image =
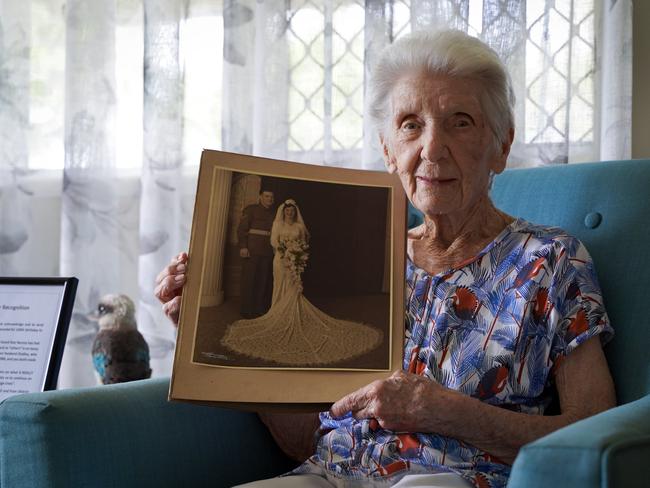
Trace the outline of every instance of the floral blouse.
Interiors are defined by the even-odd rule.
[[[554,396],[553,371],[567,354],[590,338],[599,334],[604,344],[613,334],[604,306],[592,260],[582,243],[560,229],[535,225],[518,218],[480,253],[457,268],[432,276],[408,260],[406,275],[406,331],[403,369],[432,379],[440,384],[500,407],[535,415],[542,415]],[[507,483],[510,467],[488,453],[456,439],[428,433],[398,433],[381,429],[375,420],[356,420],[349,415],[335,420],[325,411],[321,416],[320,436],[315,454],[293,473],[323,473],[342,486],[393,484],[406,474],[441,472],[455,472],[478,487],[503,487]]]

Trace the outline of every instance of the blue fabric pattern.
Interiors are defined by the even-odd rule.
[[[432,276],[408,260],[406,275],[406,332],[403,369],[432,379],[440,384],[500,407],[535,415],[542,415],[554,395],[553,371],[567,354],[591,337],[601,334],[601,342],[606,343],[613,334],[604,306],[592,260],[581,242],[560,229],[540,226],[518,219],[508,226],[495,240],[476,256],[454,269]],[[358,421],[350,416],[334,419],[325,411],[321,416],[320,435],[316,453],[293,473],[326,472],[351,486],[364,481],[390,485],[408,473],[429,472],[456,472],[478,487],[505,487],[511,467],[488,453],[456,439],[425,433],[397,433],[381,429],[374,419]]]

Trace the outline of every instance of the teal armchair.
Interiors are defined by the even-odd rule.
[[[616,333],[614,338],[604,349],[614,379],[619,407],[610,410],[557,431],[524,447],[515,460],[508,488],[573,487],[650,487],[650,312],[646,296],[650,291],[650,161],[639,160],[568,165],[507,171],[495,179],[492,197],[499,208],[532,221],[560,226],[582,240],[593,257],[610,319]]]
[[[650,487],[650,315],[647,310],[650,269],[650,200],[650,161],[624,161],[556,166],[508,171],[494,179],[493,198],[498,206],[509,213],[540,223],[558,225],[584,241],[595,261],[606,304],[616,336],[604,349],[615,381],[620,406],[567,427],[525,446],[516,458],[508,488],[567,487]],[[268,432],[254,413],[166,401],[169,380],[155,379],[118,385],[13,396],[0,404],[0,487],[123,487],[229,486],[282,473],[294,466],[274,444]]]

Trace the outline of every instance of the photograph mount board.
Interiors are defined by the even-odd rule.
[[[183,291],[179,327],[169,399],[237,405],[327,404],[374,380],[387,377],[402,366],[406,199],[398,177],[386,173],[316,166],[215,151],[205,150],[202,156],[192,228],[186,284]]]

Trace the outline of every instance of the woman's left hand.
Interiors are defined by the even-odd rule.
[[[442,433],[444,424],[452,408],[450,402],[458,393],[444,387],[424,376],[398,371],[386,379],[376,381],[344,397],[333,405],[330,410],[331,416],[340,417],[350,410],[356,419],[375,418],[382,428],[393,431],[410,432],[433,432]]]

